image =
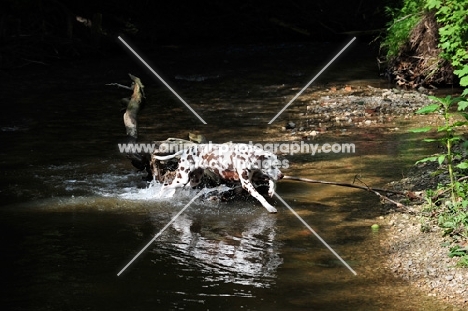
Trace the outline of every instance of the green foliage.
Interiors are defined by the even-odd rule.
[[[440,26],[439,31],[439,46],[442,50],[441,56],[450,61],[454,69],[454,74],[460,78],[460,85],[464,87],[468,86],[468,52],[467,48],[468,34],[468,0],[425,0],[425,8],[429,10],[435,11],[436,19]],[[464,95],[468,95],[468,90],[465,90]]]
[[[440,165],[446,161],[450,180],[450,186],[452,197],[452,202],[454,205],[456,200],[455,193],[455,176],[453,160],[460,157],[460,154],[453,153],[453,148],[454,144],[463,141],[463,137],[456,134],[455,130],[468,124],[468,114],[463,111],[468,106],[468,102],[463,97],[453,98],[449,96],[442,98],[431,96],[429,98],[435,102],[416,111],[417,114],[428,114],[440,112],[443,118],[443,125],[435,127],[425,127],[411,130],[416,133],[427,132],[434,128],[438,133],[443,133],[442,137],[434,139],[425,139],[426,142],[438,142],[442,144],[446,147],[446,153],[438,156],[432,156],[420,160],[417,162],[437,161]],[[468,168],[468,161],[463,161],[456,166],[456,168],[461,169]],[[458,106],[458,110],[455,112],[451,112],[451,108],[456,105]]]
[[[460,259],[457,265],[457,266],[462,267],[468,267],[468,249],[466,248],[462,248],[462,247],[458,245],[454,245],[456,246],[451,247],[448,255],[452,258],[453,257],[460,257]]]
[[[440,25],[439,32],[439,46],[443,49],[442,56],[451,61],[452,65],[466,73],[468,69],[461,69],[468,59],[468,54],[466,50],[466,42],[468,30],[467,16],[468,10],[468,0],[426,0],[425,7],[430,10],[435,10],[437,21]]]
[[[424,6],[424,0],[410,1],[412,0],[405,0],[402,8],[395,8],[387,7],[385,8],[387,15],[391,17],[391,22],[387,23],[387,32],[386,36],[381,44],[381,48],[387,51],[387,58],[391,58],[397,56],[402,46],[407,43],[410,33],[414,26],[421,20]]]
[[[435,139],[424,139],[428,142],[437,142],[445,146],[446,152],[440,155],[428,157],[417,162],[436,161],[441,167],[444,163],[450,179],[449,185],[440,185],[437,193],[442,193],[450,192],[450,200],[438,199],[438,202],[432,202],[432,196],[428,200],[429,206],[439,208],[431,210],[430,214],[436,217],[438,225],[443,229],[444,234],[452,237],[455,244],[450,250],[449,256],[455,256],[460,257],[458,265],[468,267],[468,253],[466,248],[461,247],[455,243],[468,240],[468,183],[466,179],[458,177],[466,175],[468,167],[468,161],[462,159],[461,151],[467,144],[462,136],[455,131],[468,124],[468,115],[465,111],[468,107],[468,102],[464,97],[454,98],[448,96],[444,98],[429,97],[435,102],[418,110],[417,114],[428,114],[441,113],[443,124],[436,127],[426,127],[417,129],[412,132],[426,133],[433,130],[443,135]],[[459,77],[461,86],[468,86],[468,52],[467,48],[468,36],[468,25],[467,21],[468,11],[468,0],[424,0],[424,8],[435,13],[436,19],[439,25],[439,47],[442,51],[440,56],[450,61],[454,69],[454,73]],[[468,96],[468,91],[467,87],[461,96]],[[455,153],[454,146],[461,146]],[[454,165],[454,161],[459,162]]]
[[[437,223],[443,230],[444,234],[452,237],[455,243],[468,240],[468,181],[464,178],[458,178],[466,175],[466,169],[468,169],[468,161],[463,159],[462,154],[462,150],[466,143],[463,137],[455,130],[468,125],[468,114],[464,110],[468,107],[468,103],[463,97],[453,98],[450,96],[443,98],[431,97],[429,98],[435,102],[418,110],[416,113],[421,114],[429,114],[440,113],[442,117],[443,121],[442,125],[431,127],[426,127],[413,130],[412,132],[419,133],[424,133],[434,130],[438,133],[443,134],[438,138],[424,140],[430,142],[437,142],[445,146],[446,150],[443,154],[427,157],[418,161],[419,162],[435,161],[441,166],[445,164],[450,180],[448,185],[439,185],[438,191],[427,191],[427,199],[428,207],[424,210],[437,219]],[[451,248],[449,256],[460,256],[459,266],[468,266],[468,256],[466,249],[462,249],[457,245]],[[450,200],[438,199],[439,195],[433,195],[436,193],[442,194],[450,191]],[[458,150],[454,151],[454,145],[459,146]],[[433,202],[433,197],[437,198],[437,202]],[[458,108],[454,111],[455,105]]]
[[[466,255],[468,250],[468,249],[463,248],[458,245],[451,247],[450,250],[449,257],[462,256]]]
[[[387,13],[391,19],[391,22],[387,24],[387,34],[381,45],[387,52],[387,59],[397,56],[401,48],[408,42],[411,31],[418,23],[421,19],[423,15],[429,12],[433,12],[439,25],[439,48],[442,50],[440,56],[450,62],[454,70],[454,74],[458,76],[460,80],[460,85],[464,87],[468,86],[468,11],[468,0],[403,0],[402,8],[386,8]],[[468,88],[464,91],[463,95],[468,95]]]

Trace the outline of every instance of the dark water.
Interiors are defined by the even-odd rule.
[[[139,118],[140,140],[145,142],[173,137],[185,137],[189,131],[198,130],[214,142],[235,141],[275,141],[275,135],[292,114],[304,111],[304,103],[295,104],[271,126],[266,124],[321,68],[341,48],[330,44],[279,44],[217,47],[165,47],[144,55],[154,67],[209,124],[203,125],[170,92],[130,55],[103,61],[78,61],[2,73],[4,110],[0,118],[1,206],[0,210],[2,310],[385,310],[439,310],[442,305],[395,278],[385,269],[379,241],[385,237],[385,228],[375,233],[369,229],[380,212],[378,200],[367,193],[337,187],[281,181],[276,190],[356,272],[356,277],[327,249],[279,202],[274,202],[280,213],[271,216],[254,200],[226,203],[197,200],[118,278],[118,273],[195,194],[189,191],[172,200],[154,199],[158,187],[150,189],[117,148],[125,135],[118,99],[129,93],[103,84],[115,82],[128,85],[127,71],[141,77],[145,85],[148,102]],[[292,165],[285,174],[309,178],[350,182],[358,175],[372,185],[380,186],[401,176],[409,165],[427,151],[416,138],[401,131],[393,134],[358,133],[354,136],[332,138],[355,142],[357,153],[352,155],[286,156]],[[309,94],[328,83],[385,86],[387,82],[379,80],[372,54],[365,45],[357,45],[346,53],[308,90]]]

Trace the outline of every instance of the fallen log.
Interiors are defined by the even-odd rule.
[[[138,138],[138,128],[137,117],[143,103],[143,99],[145,99],[144,86],[140,79],[132,74],[128,74],[132,82],[131,87],[116,83],[110,83],[106,85],[127,89],[132,91],[132,95],[128,98],[122,98],[121,101],[125,108],[125,112],[123,116],[123,119],[126,130],[127,143],[136,143]],[[144,170],[148,173],[146,179],[147,181],[152,175],[152,171],[150,165],[150,154],[146,153],[127,153],[126,156],[131,161],[132,165],[140,171]]]
[[[136,140],[138,136],[137,121],[137,116],[140,109],[141,104],[144,97],[144,86],[139,78],[130,74],[129,75],[133,82],[132,87],[133,85],[133,93],[131,97],[128,101],[127,106],[125,113],[123,117],[127,135],[134,138]]]
[[[189,140],[177,138],[169,138],[163,141],[153,141],[154,149],[152,153],[136,153],[138,152],[127,153],[126,156],[131,161],[132,165],[140,171],[147,171],[147,176],[143,178],[149,182],[156,181],[162,183],[170,183],[174,177],[174,172],[177,168],[177,158],[167,161],[159,161],[153,156],[162,156],[172,154],[180,150],[185,149],[196,143],[202,143],[207,141],[202,135],[189,133]],[[123,118],[126,131],[127,143],[137,143],[138,137],[138,124],[137,120],[138,114],[142,107],[143,99],[145,99],[144,86],[141,80],[136,76],[129,74],[132,84],[128,86],[116,83],[105,84],[132,91],[132,95],[128,98],[120,99],[125,106],[125,110]],[[209,177],[214,178],[213,174],[207,174]]]

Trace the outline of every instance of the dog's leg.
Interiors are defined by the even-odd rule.
[[[171,185],[167,185],[162,187],[158,197],[161,198],[170,198],[174,196],[176,189],[175,187],[171,187]]]
[[[277,213],[277,210],[272,205],[268,203],[264,197],[258,193],[254,186],[252,184],[250,180],[250,175],[248,171],[249,170],[244,169],[244,170],[238,172],[242,187],[247,191],[255,198],[271,213]]]
[[[157,197],[160,198],[166,198],[173,197],[173,196],[175,193],[175,187],[171,187],[172,184],[168,185],[163,185]]]
[[[275,193],[275,182],[271,179],[269,179],[269,187],[268,194],[271,198]]]
[[[160,192],[159,195],[160,198],[169,197],[173,197],[174,193],[175,195],[176,188],[184,187],[189,181],[189,174],[185,172],[178,170],[175,178],[170,185],[166,185],[162,187]]]

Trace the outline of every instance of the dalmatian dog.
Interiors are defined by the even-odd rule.
[[[228,143],[224,144],[197,144],[168,156],[152,156],[158,160],[167,160],[180,155],[176,176],[170,185],[163,185],[159,197],[171,197],[174,195],[176,188],[183,187],[190,182],[191,187],[199,183],[199,175],[206,168],[223,179],[229,181],[240,181],[242,188],[255,198],[271,213],[276,213],[277,211],[262,195],[258,193],[252,183],[252,176],[260,176],[268,181],[269,188],[268,193],[270,197],[274,195],[275,191],[275,182],[284,177],[278,167],[281,163],[274,154],[252,145]]]

